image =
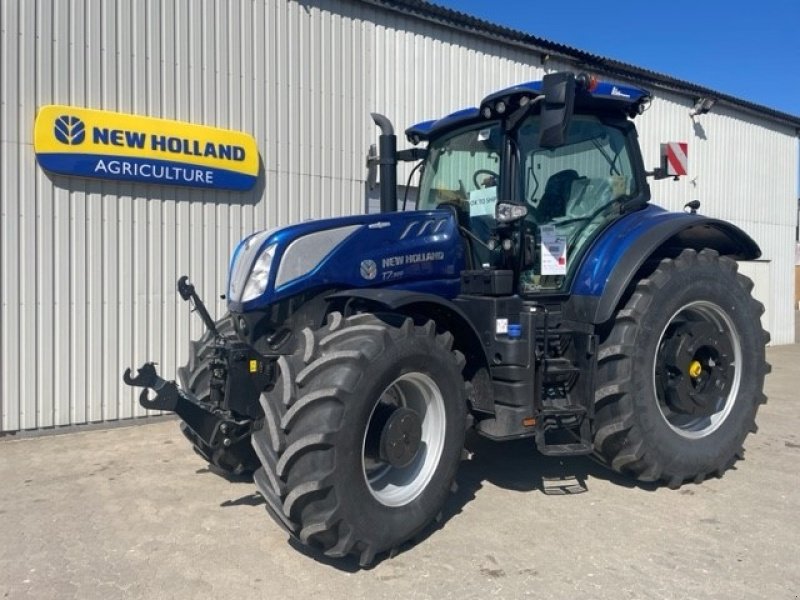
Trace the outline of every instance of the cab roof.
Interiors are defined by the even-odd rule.
[[[405,133],[409,141],[414,144],[432,139],[450,131],[484,120],[497,118],[498,112],[494,109],[500,101],[508,105],[526,97],[530,101],[543,94],[543,81],[531,81],[506,88],[488,95],[481,101],[480,106],[461,109],[437,120],[429,120],[418,123],[406,129]],[[576,89],[575,108],[579,112],[614,113],[634,117],[646,108],[651,98],[650,92],[644,89],[610,82],[600,81],[595,84],[590,91],[580,87]]]

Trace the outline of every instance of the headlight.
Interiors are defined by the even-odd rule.
[[[255,262],[245,285],[241,300],[243,303],[254,299],[263,294],[266,289],[273,258],[276,250],[276,244],[270,244],[261,254]]]
[[[235,251],[229,274],[228,298],[233,301],[240,301],[247,281],[257,255],[262,245],[274,230],[268,230],[253,235],[239,243]]]

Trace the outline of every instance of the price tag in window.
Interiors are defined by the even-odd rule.
[[[541,226],[541,275],[566,275],[567,267],[567,239],[566,235],[560,234],[554,226]]]
[[[483,216],[495,216],[495,207],[497,199],[497,186],[479,189],[469,192],[469,209],[470,217]]]

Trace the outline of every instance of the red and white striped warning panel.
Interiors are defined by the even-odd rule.
[[[688,144],[680,142],[669,142],[662,145],[662,159],[666,164],[666,173],[670,176],[683,176],[687,175],[688,161]]]

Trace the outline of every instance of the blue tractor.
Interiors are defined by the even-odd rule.
[[[194,304],[208,327],[205,336],[192,343],[189,363],[178,371],[180,385],[160,378],[151,362],[123,376],[127,384],[145,387],[140,399],[144,407],[175,411],[195,449],[221,474],[253,477],[272,517],[293,537],[333,558],[356,554],[363,565],[419,535],[442,509],[457,473],[468,428],[495,441],[532,437],[540,454],[555,456],[591,454],[610,468],[638,480],[676,486],[722,474],[738,458],[763,396],[767,335],[759,321],[764,307],[751,296],[752,282],[737,272],[737,261],[758,258],[759,246],[735,225],[696,214],[698,202],[675,214],[651,204],[648,179],[666,176],[662,169],[646,172],[632,121],[650,102],[648,91],[567,73],[556,73],[489,95],[478,106],[408,128],[406,135],[415,147],[398,152],[391,123],[377,114],[382,212],[301,223],[249,235],[233,251],[227,294],[229,314],[215,323],[185,276],[178,283],[179,293]],[[421,172],[415,210],[397,211],[397,161],[419,161]]]

